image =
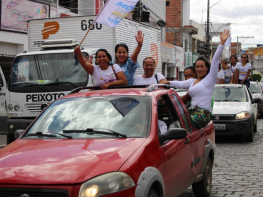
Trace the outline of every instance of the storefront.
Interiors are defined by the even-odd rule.
[[[162,64],[162,73],[166,78],[168,80],[176,80],[176,76],[175,59],[175,47],[174,45],[162,42],[161,44],[161,48]]]
[[[176,64],[175,62],[176,70],[176,75],[177,73],[176,79],[180,81],[184,80],[184,76],[185,62],[185,52],[184,48],[176,46],[175,47],[175,53],[176,61],[175,59]]]

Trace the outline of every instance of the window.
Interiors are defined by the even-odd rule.
[[[188,119],[182,106],[175,94],[172,94],[172,96],[175,102],[178,107],[183,119],[186,129],[187,130],[191,133],[192,131],[189,124]]]

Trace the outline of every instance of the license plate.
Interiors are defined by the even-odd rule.
[[[226,125],[224,124],[214,124],[215,131],[216,130],[225,130],[226,129]]]

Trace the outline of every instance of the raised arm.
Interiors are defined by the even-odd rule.
[[[224,45],[226,41],[230,35],[230,31],[225,29],[223,33],[220,33],[220,39],[221,41],[218,47],[214,56],[211,64],[211,68],[209,74],[206,76],[210,79],[209,81],[214,83],[215,85],[217,78],[218,67],[220,59],[220,58],[222,54],[224,47]]]
[[[144,38],[144,33],[143,35],[142,31],[138,31],[137,33],[137,37],[136,35],[135,38],[138,44],[133,53],[131,56],[131,60],[135,63],[137,63],[137,59],[142,47],[143,42]]]
[[[81,51],[80,47],[76,47],[74,50],[74,54],[77,54],[78,58],[79,61],[82,66],[86,71],[88,73],[91,75],[93,74],[94,67],[91,63],[91,62],[86,60],[83,56],[81,52]],[[90,58],[92,58],[91,55]]]

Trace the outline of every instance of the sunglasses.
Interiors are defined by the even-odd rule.
[[[243,58],[248,58],[246,57],[240,57]]]

